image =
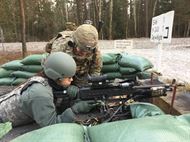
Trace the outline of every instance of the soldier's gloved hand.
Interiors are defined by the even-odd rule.
[[[80,101],[75,104],[72,106],[72,111],[73,109],[74,113],[78,114],[79,113],[87,113],[88,112],[93,108],[97,106],[97,103],[95,101],[91,100],[92,101]]]
[[[67,94],[68,94],[70,98],[76,98],[77,96],[77,92],[78,94],[79,88],[77,86],[71,85],[67,88]]]

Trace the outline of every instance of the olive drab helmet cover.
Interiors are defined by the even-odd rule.
[[[95,48],[98,42],[98,34],[97,29],[93,26],[89,24],[84,24],[80,26],[76,29],[76,30],[73,35],[73,39],[77,46],[79,48],[85,51],[92,50]]]
[[[53,54],[52,52],[42,64],[45,75],[51,79],[55,81],[58,79],[62,79],[66,77],[73,77],[75,75],[76,71],[76,64],[73,58],[69,55],[65,53],[61,52],[54,52]]]

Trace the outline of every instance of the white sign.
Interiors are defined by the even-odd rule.
[[[163,43],[169,43],[171,42],[172,32],[173,23],[174,15],[174,11],[169,11],[171,12],[168,12],[164,14],[154,17],[153,17],[152,21],[151,34],[151,40],[152,42]]]
[[[133,47],[133,40],[114,40],[114,48],[118,48],[125,49],[123,48],[130,49]]]

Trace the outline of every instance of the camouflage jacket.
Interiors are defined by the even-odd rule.
[[[52,52],[62,51],[66,53],[67,53],[73,57],[77,65],[77,70],[76,74],[74,78],[73,84],[80,86],[87,83],[86,78],[88,75],[93,76],[101,75],[100,74],[102,66],[102,61],[101,54],[97,46],[94,54],[90,56],[85,58],[85,59],[75,55],[73,52],[73,48],[68,45],[68,41],[72,40],[72,37],[73,31],[64,31],[62,32],[61,32],[54,38],[48,43],[46,47],[48,46],[50,47]]]

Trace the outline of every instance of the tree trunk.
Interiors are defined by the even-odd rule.
[[[98,23],[98,0],[95,0],[91,3],[93,3],[93,13],[92,11],[93,15],[91,16],[93,16],[92,20],[93,18],[93,25],[97,27]]]
[[[149,37],[149,4],[148,6],[149,2],[148,0],[145,0],[145,37]]]
[[[141,37],[145,35],[144,33],[145,29],[145,19],[141,17],[145,17],[143,10],[144,9],[143,4],[144,6],[144,0],[139,0],[141,1],[138,0],[137,3],[137,13],[136,11],[137,17],[137,37]]]
[[[98,0],[98,21],[101,21],[102,19],[102,8],[101,10],[102,5],[102,1],[100,0]]]
[[[15,7],[12,12],[12,16],[13,22],[14,27],[15,39],[19,39],[18,38],[17,32],[18,34],[17,29],[17,23],[16,18],[16,14],[15,10],[16,12]]]
[[[113,0],[110,0],[109,13],[109,19],[110,17],[109,22],[109,40],[113,39],[112,38],[112,24],[113,16],[112,18],[113,8]]]
[[[190,21],[189,19],[188,23],[186,35],[186,37],[188,37],[190,33]]]
[[[21,31],[22,45],[22,53],[23,59],[25,57],[27,53],[26,42],[26,35],[25,30],[26,32],[25,23],[25,15],[24,8],[24,4],[23,0],[19,0],[20,7],[21,21],[21,25],[22,33]]]
[[[134,33],[136,38],[137,36],[137,0],[134,0],[134,5],[133,3],[134,7],[133,9],[134,17]]]
[[[3,30],[0,25],[0,38],[3,49],[3,53],[5,51],[4,42],[4,37]]]
[[[64,2],[65,12],[65,16],[67,23],[69,20],[68,11],[68,7],[66,2]]]
[[[85,5],[84,0],[76,0],[77,8],[77,16],[78,20],[76,21],[78,21],[78,25],[82,24],[84,21]]]
[[[133,4],[134,4],[133,0],[129,0],[129,9],[130,7],[129,15],[130,19],[129,17],[128,28],[128,34],[129,32],[128,36],[133,37],[134,37],[134,20],[133,16],[134,12],[133,14],[134,9],[133,11],[134,7]]]
[[[126,40],[128,37],[128,23],[129,19],[128,14],[128,0],[126,0],[126,13],[125,11],[126,15]]]
[[[158,0],[156,0],[154,4],[153,13],[153,17],[154,17],[156,13],[156,9],[158,2]]]
[[[102,0],[98,0],[98,19],[99,33],[99,39],[103,39],[102,26],[104,26],[99,24],[103,24],[99,22],[103,22],[102,19]]]
[[[81,22],[81,12],[80,11],[82,6],[81,5],[81,1],[77,0],[76,0],[77,8],[77,24],[79,25]]]
[[[88,2],[85,0],[84,7],[85,12],[84,13],[84,20],[90,20],[91,18],[91,2]],[[84,22],[84,21],[83,20],[83,22]]]

